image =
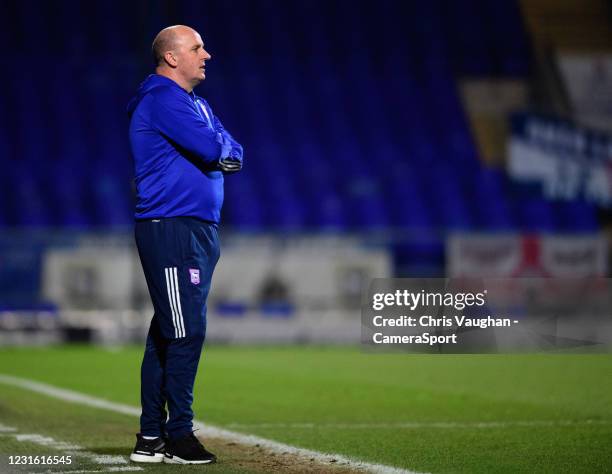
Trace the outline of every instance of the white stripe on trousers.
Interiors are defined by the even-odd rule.
[[[185,337],[185,330],[181,304],[180,297],[178,281],[177,272],[177,268],[174,266],[173,271],[174,281],[176,293],[176,300],[178,311],[179,333],[183,334],[179,337]]]
[[[172,320],[176,338],[184,337],[185,335],[184,325],[180,300],[180,296],[178,284],[177,271],[177,267],[168,267],[163,270],[165,270],[165,274],[169,303],[172,314]]]

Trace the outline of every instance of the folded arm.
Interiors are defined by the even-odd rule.
[[[162,91],[154,96],[156,104],[152,118],[154,125],[165,136],[186,150],[198,157],[207,164],[213,164],[222,158],[230,155],[234,145],[220,132],[211,130],[203,119],[196,111],[190,99],[177,94],[172,91]]]
[[[229,153],[221,158],[219,162],[219,169],[227,174],[234,173],[241,170],[243,163],[243,148],[231,135],[223,126],[220,120],[215,116],[213,116],[214,129],[223,136],[223,139],[231,146]]]

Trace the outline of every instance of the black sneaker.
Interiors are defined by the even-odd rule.
[[[163,461],[164,457],[165,442],[163,438],[159,437],[151,440],[144,439],[140,433],[136,434],[137,440],[136,445],[130,457],[131,461],[143,463],[159,463]]]
[[[216,456],[205,449],[204,447],[193,433],[189,434],[176,440],[168,440],[165,452],[164,462],[168,463],[183,464],[207,464],[216,462]]]

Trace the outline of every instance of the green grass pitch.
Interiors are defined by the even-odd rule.
[[[460,355],[369,354],[353,348],[289,347],[209,347],[205,349],[196,383],[194,407],[196,418],[208,423],[310,449],[340,454],[356,459],[430,473],[505,473],[612,472],[612,356],[608,354]],[[139,406],[139,371],[142,349],[136,346],[114,350],[81,346],[66,347],[0,349],[0,373],[23,377],[126,404]],[[129,455],[138,426],[137,418],[60,401],[0,383],[0,423],[83,445],[98,453]],[[8,454],[47,454],[49,449],[16,441],[0,436],[0,472],[7,472]],[[249,472],[221,453],[221,462],[209,472]],[[176,466],[158,466],[147,470],[168,471]]]

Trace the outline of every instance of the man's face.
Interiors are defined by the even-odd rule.
[[[192,30],[179,33],[180,35],[175,53],[177,61],[177,71],[186,81],[194,86],[198,84],[205,79],[205,61],[211,59],[211,55],[205,50],[203,42],[199,34]]]

